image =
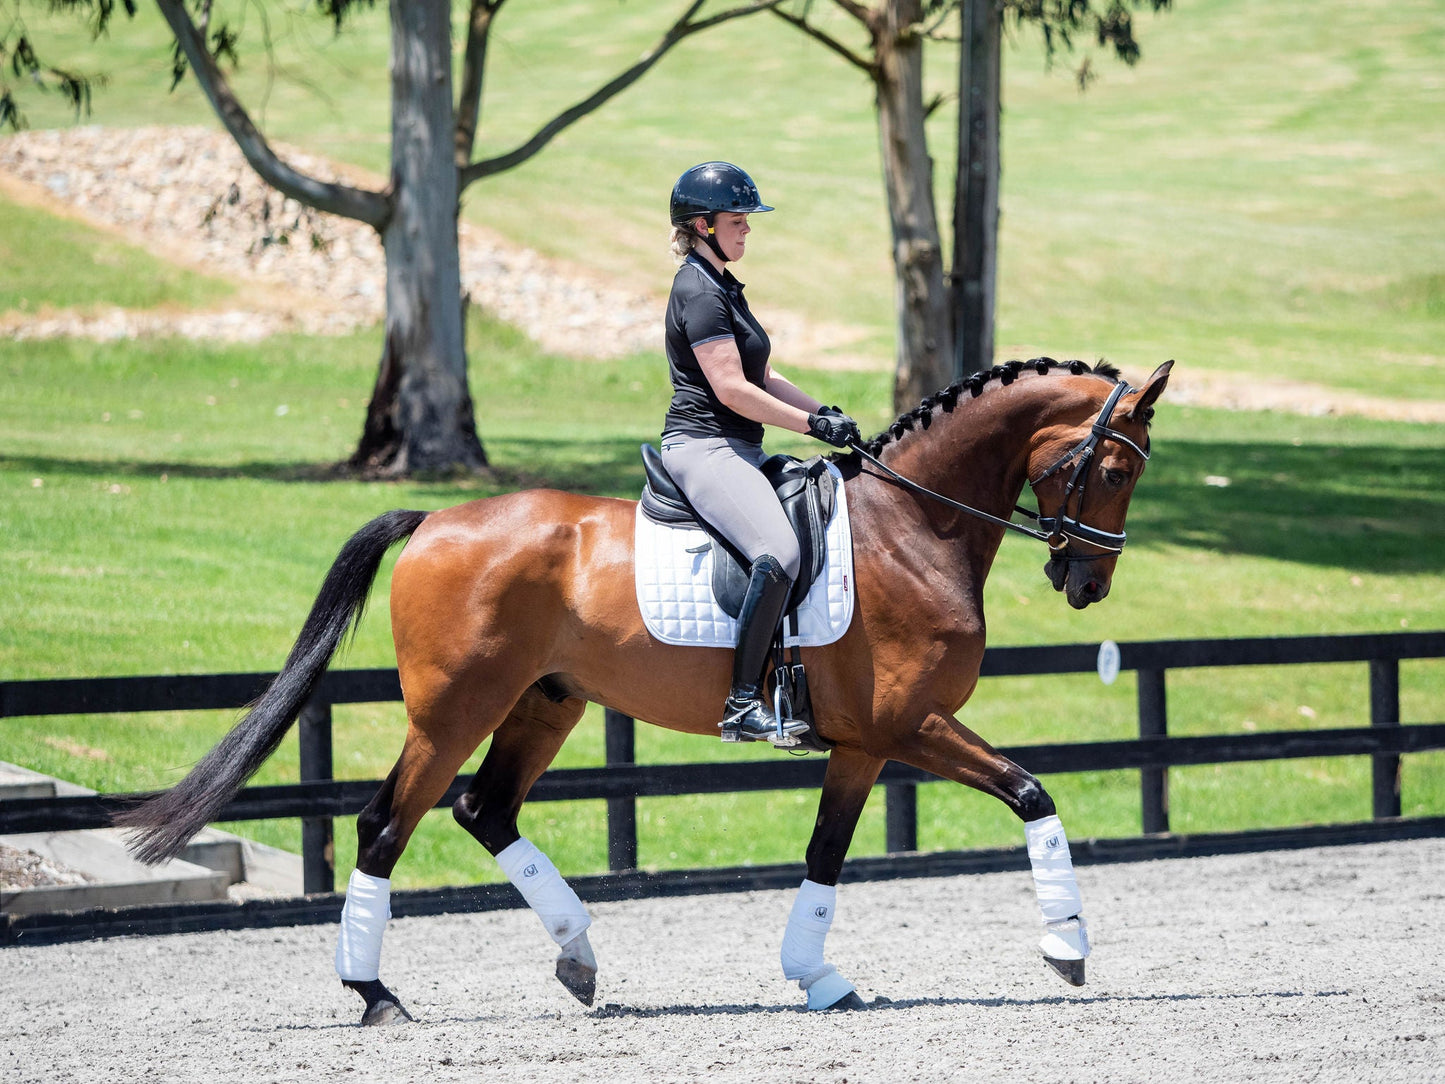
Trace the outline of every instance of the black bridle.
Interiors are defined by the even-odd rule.
[[[1126,532],[1109,532],[1081,522],[1089,466],[1100,443],[1107,438],[1127,446],[1147,461],[1150,452],[1111,426],[1112,415],[1120,399],[1134,389],[1121,380],[1114,388],[1093,423],[1088,434],[1029,484],[1034,487],[1073,463],[1073,470],[1066,484],[1057,515],[1047,517],[1016,505],[1016,511],[1038,524],[1037,529],[969,506],[935,492],[903,476],[857,445],[851,446],[859,455],[905,488],[972,516],[1047,543],[1052,560],[1093,560],[1103,555],[1120,555],[1127,540]],[[1096,547],[1103,552],[1081,556],[1068,553],[1070,539]],[[1075,510],[1071,515],[1069,507],[1072,500]]]

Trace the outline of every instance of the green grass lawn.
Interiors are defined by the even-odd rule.
[[[187,272],[94,229],[0,197],[0,265],[8,270],[0,280],[0,313],[34,315],[74,309],[84,310],[110,306],[132,309],[170,308],[183,309],[207,307],[233,297],[236,289],[226,281]]]
[[[1031,34],[1012,36],[1006,61],[998,338],[1002,355],[1109,356],[1138,381],[1164,358],[1243,381],[1272,375],[1404,399],[1440,399],[1445,298],[1445,126],[1437,74],[1445,60],[1445,12],[1433,1],[1194,0],[1139,23],[1146,59],[1134,70],[1100,59],[1101,80],[1081,97],[1061,67],[1046,73]],[[336,548],[361,523],[389,507],[435,507],[531,483],[631,497],[641,484],[636,444],[656,436],[668,390],[660,356],[587,364],[542,355],[515,331],[476,317],[470,331],[478,425],[498,473],[495,481],[365,485],[323,477],[356,443],[380,350],[379,332],[226,346],[160,338],[118,343],[0,341],[0,679],[271,669],[280,665]],[[1181,407],[1165,398],[1155,425],[1156,456],[1133,504],[1129,544],[1108,602],[1078,614],[1048,588],[1036,547],[1010,538],[987,586],[993,644],[1445,629],[1445,431],[1436,426]],[[760,316],[780,307],[856,327],[874,373],[802,373],[799,381],[876,431],[889,421],[892,279],[869,90],[864,80],[785,26],[755,19],[684,44],[625,97],[566,133],[537,160],[469,190],[465,215],[514,239],[659,291],[669,275],[661,207],[676,173],[705,157],[743,161],[780,212],[759,221],[743,274]],[[237,82],[269,134],[383,173],[387,154],[385,20],[378,11],[337,39],[314,20],[270,10],[279,79],[252,53]],[[498,23],[483,145],[503,150],[637,55],[663,22],[654,5],[510,4]],[[177,270],[104,235],[0,200],[0,314],[101,306],[200,308],[225,300],[232,286]],[[0,757],[110,791],[161,786],[179,777],[234,721],[230,713],[0,720]],[[1369,763],[1358,758],[1178,769],[1171,773],[1172,826],[1194,832],[1368,817]],[[1170,731],[1197,734],[1360,725],[1369,710],[1363,665],[1171,672]],[[814,796],[790,793],[640,801],[641,862],[650,867],[797,860],[812,826]],[[1129,738],[1135,725],[1135,689],[1128,674],[1110,688],[1087,676],[985,680],[962,718],[995,744]],[[110,72],[93,120],[113,125],[214,123],[192,84],[166,96],[168,50],[152,8],[96,44],[64,20],[26,9],[75,66]],[[997,801],[941,783],[920,792],[922,847],[1017,845],[1020,829]],[[1137,777],[1124,771],[1048,778],[1073,835],[1127,836],[1139,828]],[[570,873],[606,865],[601,802],[528,807],[522,827]],[[403,886],[496,877],[492,862],[441,813],[430,815],[396,875]],[[337,708],[337,775],[380,777],[401,747],[399,705]],[[644,763],[768,756],[641,727],[637,754]],[[1402,666],[1402,714],[1408,722],[1439,721],[1445,661]],[[1407,757],[1403,790],[1407,814],[1445,813],[1445,756]],[[342,666],[391,666],[384,569],[375,604]],[[561,767],[602,763],[601,713],[592,711],[561,754]],[[941,193],[951,170],[951,105],[929,122]],[[867,809],[853,853],[883,850],[882,800]],[[296,778],[294,739],[262,770],[258,783]],[[32,126],[70,123],[56,102],[27,98]],[[241,825],[268,841],[297,846],[295,822]],[[930,53],[929,87],[950,91],[952,56]],[[260,41],[262,9],[247,7],[246,48]],[[352,861],[353,832],[338,826],[338,868]],[[587,242],[569,227],[583,208]]]

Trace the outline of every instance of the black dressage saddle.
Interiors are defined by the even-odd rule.
[[[776,454],[764,462],[760,470],[772,485],[798,538],[801,557],[800,570],[786,608],[790,612],[801,603],[824,566],[826,555],[826,528],[833,515],[836,500],[835,479],[821,455],[804,460]],[[658,451],[650,443],[640,446],[647,481],[640,500],[642,513],[655,522],[673,526],[697,526],[708,533],[713,556],[712,590],[720,606],[729,616],[738,617],[750,576],[750,562],[695,511],[665,469]]]

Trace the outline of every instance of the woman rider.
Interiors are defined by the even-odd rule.
[[[666,349],[674,392],[661,439],[662,463],[698,513],[751,562],[749,582],[741,608],[731,687],[720,726],[724,741],[768,740],[778,733],[760,686],[771,643],[801,563],[797,540],[768,481],[758,469],[767,457],[760,448],[765,424],[808,434],[839,448],[861,439],[856,422],[836,407],[826,407],[770,368],[770,340],[744,300],[743,286],[726,267],[743,257],[751,214],[770,211],[747,172],[726,162],[708,162],[685,171],[671,193],[672,253],[679,264],[666,311]],[[784,720],[787,736],[807,730],[804,722]]]

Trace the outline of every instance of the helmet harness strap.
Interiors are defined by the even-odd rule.
[[[702,215],[707,224],[706,234],[698,233],[697,236],[702,239],[724,264],[730,262],[729,258],[723,251],[717,239],[714,226],[715,214]]]

